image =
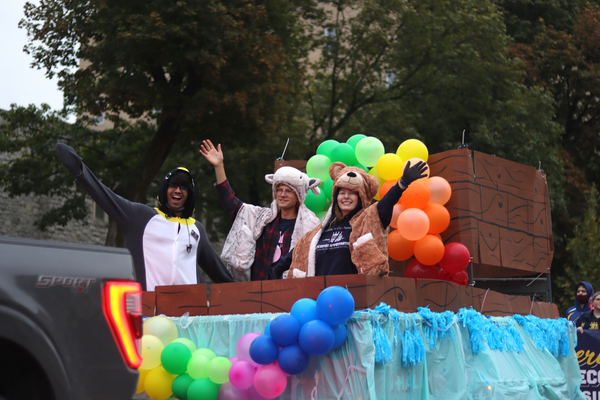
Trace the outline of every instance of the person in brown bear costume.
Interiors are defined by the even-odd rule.
[[[377,179],[359,168],[346,166],[340,162],[331,163],[329,174],[334,182],[332,190],[334,202],[321,223],[301,238],[294,249],[279,261],[272,271],[273,277],[301,278],[313,276],[352,274],[360,273],[374,275],[385,275],[389,273],[387,242],[388,229],[393,213],[393,208],[409,185],[416,180],[426,176],[427,164],[421,161],[412,166],[408,163],[400,181],[390,189],[380,201],[372,205],[372,200],[380,188]]]

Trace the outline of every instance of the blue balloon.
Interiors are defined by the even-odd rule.
[[[331,326],[335,326],[343,324],[351,317],[354,311],[355,305],[353,297],[347,289],[337,286],[332,286],[323,290],[319,295],[317,299],[317,314],[319,319],[326,322]]]
[[[270,331],[271,321],[269,321],[265,328],[264,333],[265,335],[270,336]]]
[[[317,319],[317,304],[315,300],[308,298],[303,298],[296,301],[292,307],[290,314],[296,318],[300,324],[302,326],[309,321]]]
[[[300,346],[296,344],[288,346],[281,349],[279,353],[278,359],[278,363],[281,370],[290,375],[296,375],[302,373],[308,366],[310,360],[310,356],[302,350]]]
[[[336,349],[342,346],[344,343],[346,339],[347,335],[347,330],[345,325],[341,324],[336,327],[333,328],[334,338],[334,342],[332,348],[332,349]]]
[[[277,317],[271,321],[270,332],[271,338],[278,344],[284,346],[290,345],[296,343],[300,329],[300,324],[296,318],[289,314],[284,314]]]
[[[279,346],[274,342],[270,336],[262,335],[255,338],[252,342],[249,349],[249,353],[252,360],[259,364],[265,365],[273,363],[277,359],[279,352]]]
[[[310,356],[321,356],[327,354],[332,348],[334,341],[334,335],[333,330],[329,324],[320,320],[314,320],[308,322],[301,328],[299,336],[299,343],[301,348]]]

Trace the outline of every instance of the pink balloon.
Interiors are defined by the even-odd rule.
[[[262,367],[257,371],[254,377],[254,387],[260,395],[266,398],[274,398],[282,394],[285,390],[287,386],[287,378],[278,365],[270,364]]]
[[[218,394],[218,400],[249,400],[249,395],[247,390],[239,389],[234,386],[229,382],[225,382],[220,388]]]
[[[239,361],[232,365],[229,371],[229,380],[233,386],[239,389],[246,389],[253,385],[256,370],[252,364],[246,361]]]
[[[236,354],[239,360],[251,362],[250,363],[255,366],[259,366],[260,364],[255,363],[252,359],[249,354],[249,349],[252,341],[257,337],[261,335],[258,333],[252,332],[244,335],[240,338],[236,346]]]
[[[230,360],[232,364],[234,364],[239,361],[239,358],[236,356],[232,356],[234,357],[230,357],[229,360],[229,362]]]
[[[259,394],[254,386],[252,386],[247,389],[247,393],[248,393],[252,400],[270,400],[270,398],[265,397]]]

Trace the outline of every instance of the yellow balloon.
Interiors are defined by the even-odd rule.
[[[415,139],[408,139],[401,144],[398,148],[396,154],[403,160],[407,160],[413,158],[419,158],[427,162],[428,158],[428,150],[424,143],[419,140]]]
[[[425,160],[418,158],[411,158],[413,159],[408,159],[403,165],[401,169],[402,173],[403,173],[408,163],[409,161],[411,165],[411,167],[415,165],[419,162]],[[417,180],[418,181],[427,181],[430,175],[430,169],[428,163],[427,165],[427,169],[424,173],[426,176]]]
[[[144,386],[146,376],[147,376],[150,370],[140,369],[139,370],[139,377],[138,384],[136,392],[136,394],[142,393],[145,389],[145,384]]]
[[[403,161],[397,154],[387,153],[380,157],[376,165],[377,171],[380,177],[386,181],[395,180],[399,180],[402,175],[402,171]]]
[[[142,350],[141,354],[142,358],[142,363],[140,367],[142,369],[150,370],[160,365],[161,359],[161,354],[164,346],[161,340],[155,336],[146,334],[142,338]]]
[[[368,174],[374,176],[378,180],[379,186],[380,187],[387,181],[383,179],[382,179],[380,175],[379,175],[376,167],[372,167]],[[375,200],[380,200],[379,189],[374,197]]]
[[[178,333],[177,328],[174,322],[170,319],[166,317],[161,315],[152,317],[145,321],[143,325],[143,333],[155,336],[159,338],[163,342],[164,346],[170,343],[178,337]]]
[[[150,371],[146,377],[144,384],[146,393],[151,398],[157,400],[166,400],[173,394],[172,389],[172,383],[176,376],[167,372],[162,366],[160,366]]]

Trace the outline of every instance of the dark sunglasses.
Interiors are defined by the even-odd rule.
[[[187,192],[189,188],[187,185],[181,185],[169,184],[169,188],[176,190],[178,188],[183,192]]]

